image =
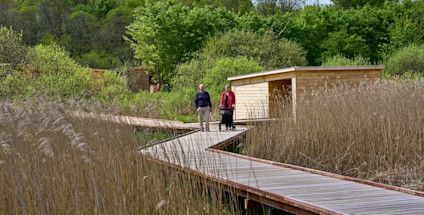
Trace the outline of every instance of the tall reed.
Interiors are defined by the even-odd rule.
[[[94,120],[70,118],[62,106],[51,102],[38,101],[37,103],[27,102],[18,106],[7,102],[0,102],[0,212],[7,214],[233,214],[238,213],[237,204],[233,204],[236,199],[229,196],[226,200],[222,189],[217,185],[206,187],[186,173],[168,168],[151,161],[135,150],[139,145],[133,129],[116,124]]]
[[[317,169],[349,176],[356,177],[403,187],[424,191],[424,82],[420,80],[394,80],[356,87],[350,87],[346,86],[332,89],[318,90],[309,95],[301,95],[298,101],[295,121],[289,100],[280,101],[279,116],[282,117],[278,121],[260,125],[251,132],[245,145],[245,153],[251,156]]]

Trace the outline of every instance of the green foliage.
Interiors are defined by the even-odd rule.
[[[187,5],[194,7],[202,7],[207,6],[205,5],[211,6],[214,8],[218,8],[220,7],[225,8],[228,10],[233,11],[240,14],[243,14],[250,11],[254,10],[254,6],[251,0],[182,0],[181,2]]]
[[[332,7],[327,7],[323,8],[319,7],[305,7],[299,15],[291,21],[283,35],[294,40],[299,42],[306,51],[307,49],[307,58],[310,65],[318,65],[321,59],[321,55],[324,51],[323,47],[321,46],[321,42],[325,40],[328,36],[328,32],[331,32],[335,30],[335,26],[332,22],[339,19],[341,11],[336,8]]]
[[[247,31],[237,31],[239,30],[226,33],[220,37],[215,37],[208,40],[202,50],[203,55],[208,58],[217,59],[224,57],[230,57],[245,56],[256,60],[259,64],[267,69],[284,68],[294,66],[304,66],[308,64],[305,57],[306,53],[301,46],[295,42],[284,39],[279,40],[273,33],[268,31],[265,35],[261,35]]]
[[[117,7],[118,7],[118,1],[114,0],[92,0],[90,1],[89,1],[93,12],[96,16],[97,17],[103,17],[111,10]]]
[[[373,63],[381,59],[380,44],[387,43],[387,31],[390,21],[388,23],[386,10],[367,6],[357,9],[344,10],[334,6],[328,6],[323,8],[319,7],[305,7],[298,17],[294,18],[290,28],[290,23],[287,32],[287,36],[299,42],[308,51],[307,56],[310,65],[319,65],[322,60],[329,55],[340,53],[348,56],[361,55],[366,58],[370,58]]]
[[[260,66],[255,60],[250,60],[245,57],[238,57],[234,58],[223,58],[217,61],[215,65],[211,70],[204,78],[204,83],[212,97],[220,98],[220,93],[224,91],[224,86],[231,83],[227,79],[227,77],[248,74],[262,71],[266,68]]]
[[[132,39],[127,38],[133,49],[136,57],[143,60],[143,64],[153,67],[161,73],[154,74],[155,78],[160,81],[164,80],[167,81],[173,76],[173,72],[177,64],[184,62],[191,59],[193,53],[199,49],[208,35],[213,35],[219,32],[227,31],[235,26],[234,14],[223,9],[212,10],[208,7],[191,9],[173,0],[161,1],[155,1],[146,1],[146,6],[135,9],[134,21],[128,28],[128,33]]]
[[[413,75],[417,74],[424,75],[424,45],[418,45],[412,44],[408,46],[400,49],[392,54],[387,60],[386,64],[388,72],[393,75],[402,75],[406,74]]]
[[[350,58],[346,57],[341,54],[337,54],[337,55],[330,57],[326,58],[323,62],[321,66],[364,66],[371,65],[369,59],[366,59],[360,56],[356,56],[352,58]]]
[[[43,36],[40,41],[41,44],[48,46],[48,45],[57,44],[58,42],[57,38],[54,35],[47,33],[44,35]]]
[[[13,65],[17,65],[23,63],[25,59],[25,56],[27,51],[26,47],[22,44],[22,33],[19,33],[13,30],[12,27],[8,28],[3,26],[0,26],[0,64],[3,63],[9,63]]]
[[[106,71],[104,75],[104,86],[100,94],[99,93],[99,97],[103,102],[107,103],[114,102],[119,104],[123,104],[124,102],[128,100],[128,96],[129,92],[126,86],[125,85],[124,79],[119,76],[116,72]]]
[[[368,4],[369,5],[376,7],[380,7],[384,5],[385,0],[330,0],[336,5],[338,5],[344,8],[353,8],[362,7]]]
[[[45,46],[43,45],[38,45],[28,50],[28,59],[30,59],[29,69],[35,76],[33,82],[36,92],[45,94],[51,97],[58,96],[61,98],[83,98],[90,95],[94,91],[96,91],[91,75],[87,70],[76,63],[63,48],[56,45]]]
[[[388,29],[389,39],[389,43],[384,43],[380,45],[382,48],[383,52],[390,54],[392,52],[411,43],[422,44],[424,43],[424,13],[421,12],[424,11],[424,1],[403,1],[403,4],[388,4],[386,11],[386,18],[390,23]]]
[[[133,60],[133,53],[129,45],[125,41],[123,37],[126,32],[126,28],[132,21],[132,15],[131,17],[132,10],[128,8],[123,7],[119,7],[110,11],[105,18],[101,21],[100,26],[100,32],[95,33],[98,39],[97,43],[97,48],[105,51],[115,56],[119,59],[120,62],[127,62]],[[108,68],[114,68],[116,65],[111,64]]]
[[[17,12],[17,20],[15,24],[16,29],[22,30],[23,32],[23,41],[27,44],[31,45],[35,45],[38,39],[38,35],[40,31],[41,26],[40,23],[36,22],[38,13],[38,8],[35,6],[28,6],[20,8]]]
[[[27,79],[21,72],[14,70],[10,67],[2,66],[0,66],[0,98],[8,98],[8,99],[27,94],[27,93],[30,88],[27,83],[29,83]]]
[[[296,9],[301,6],[302,2],[303,1],[293,0],[257,0],[256,3],[256,8],[259,13],[264,15],[267,16],[276,14],[280,12],[285,12],[292,11]]]
[[[59,43],[67,48],[73,58],[77,58],[94,50],[99,53],[104,51],[118,58],[121,64],[136,64],[130,45],[123,40],[129,24],[142,23],[143,27],[134,28],[134,35],[127,35],[140,50],[133,49],[143,62],[155,68],[155,79],[167,81],[174,76],[175,67],[179,64],[189,61],[205,42],[207,37],[235,29],[254,32],[262,35],[271,30],[279,39],[286,38],[298,43],[306,50],[308,65],[319,65],[326,57],[341,53],[345,56],[352,57],[359,54],[374,63],[380,61],[383,56],[411,43],[424,44],[424,1],[387,1],[377,0],[373,1],[353,0],[336,0],[336,4],[323,7],[315,6],[306,6],[302,8],[297,5],[300,1],[284,0],[259,0],[254,5],[248,0],[163,0],[159,1],[113,0],[75,0],[59,1],[55,0],[29,1],[8,0],[0,9],[0,24],[23,32],[23,42],[28,45]],[[131,13],[137,8],[136,17],[139,21],[131,19]],[[135,34],[144,35],[141,39],[147,43],[140,42]]]
[[[361,38],[361,36],[354,34],[349,36],[346,30],[340,30],[342,31],[332,33],[330,32],[327,39],[324,42],[323,40],[322,47],[327,50],[322,54],[323,57],[332,56],[340,53],[341,54],[348,57],[353,57],[357,55],[368,56],[370,55],[368,46],[365,44],[365,40]]]
[[[218,59],[205,57],[205,56],[198,55],[190,61],[179,65],[176,69],[176,76],[172,79],[171,84],[175,90],[180,91],[184,91],[188,94],[191,94],[197,91],[199,86],[200,82],[202,82],[206,75],[214,66],[217,60]]]
[[[28,54],[28,58],[30,61],[30,66],[33,71],[38,73],[51,74],[63,73],[68,74],[72,74],[79,70],[83,68],[70,58],[68,53],[61,47],[55,44],[52,45],[46,46],[42,45],[38,45],[34,47],[29,49]]]
[[[65,35],[62,40],[63,43],[66,48],[71,51],[74,56],[79,53],[83,53],[90,52],[90,50],[94,49],[96,41],[97,27],[97,23],[96,18],[92,15],[82,11],[78,11],[71,14],[68,20],[64,23],[63,27]]]
[[[93,50],[88,53],[82,54],[81,57],[78,57],[75,59],[79,64],[87,66],[91,68],[102,69],[114,68],[115,67],[119,65],[119,59],[115,56],[104,51],[99,52],[95,50]]]

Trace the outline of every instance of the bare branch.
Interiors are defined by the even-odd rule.
[[[287,23],[286,23],[284,27],[277,35],[278,36],[280,36],[286,29],[288,25],[291,21],[293,17],[290,17],[290,18]]]

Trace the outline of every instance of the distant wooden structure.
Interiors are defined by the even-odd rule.
[[[132,68],[127,68],[123,70],[122,71],[127,78],[127,84],[131,91],[137,92],[141,90],[148,91],[149,91],[151,78],[148,74],[148,67],[136,67]],[[104,79],[104,75],[107,70],[103,69],[92,69],[93,73],[94,73],[94,77],[96,80],[100,80]]]
[[[151,78],[148,74],[148,67],[137,67],[133,68],[125,69],[125,73],[128,81],[128,84],[131,90],[137,92],[141,90],[145,91],[149,91],[150,89],[150,82]]]
[[[235,119],[268,118],[274,116],[278,107],[271,105],[274,98],[288,96],[291,100],[294,111],[297,104],[298,99],[311,93],[312,91],[324,88],[329,88],[344,85],[354,86],[363,83],[375,82],[381,78],[381,70],[385,68],[384,66],[350,66],[348,67],[294,67],[231,77],[226,80],[231,81],[231,86],[236,96],[236,102]]]
[[[92,71],[94,75],[93,75],[95,80],[103,80],[104,78],[104,73],[108,70],[102,69],[92,69]]]

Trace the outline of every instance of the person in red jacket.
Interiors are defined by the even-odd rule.
[[[226,110],[226,111],[223,116],[223,120],[221,121],[225,122],[227,131],[229,129],[233,122],[233,117],[232,117],[234,109],[235,109],[235,95],[233,91],[232,93],[230,86],[228,85],[225,86],[225,90],[222,94],[220,104],[220,108],[230,108],[230,110]]]

